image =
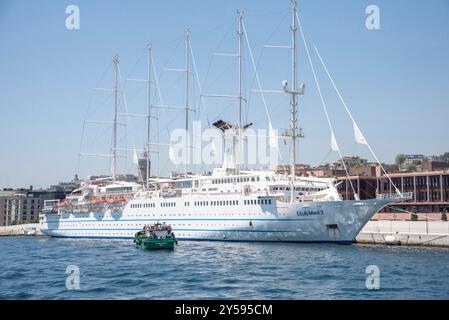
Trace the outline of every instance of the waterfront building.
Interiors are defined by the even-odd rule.
[[[449,171],[426,171],[424,172],[405,172],[391,173],[390,176],[393,182],[402,193],[413,192],[413,198],[405,202],[392,204],[380,211],[380,213],[404,213],[401,217],[410,217],[411,212],[423,214],[434,214],[433,219],[439,219],[442,213],[449,212]],[[375,198],[376,193],[392,192],[392,188],[387,177],[382,175],[376,176],[351,176],[350,179],[356,191],[361,199]],[[344,199],[353,199],[353,192],[347,177],[338,177],[337,179],[342,183],[337,187]]]
[[[7,204],[7,199],[12,196],[13,196],[15,192],[9,189],[4,189],[6,190],[0,190],[0,226],[5,226],[6,224],[6,214],[8,205]]]
[[[343,163],[347,166],[345,167],[363,166],[366,166],[368,163],[367,159],[360,158],[359,156],[345,156],[339,161],[334,164],[338,167],[343,167],[341,162],[345,162]]]
[[[56,185],[51,185],[48,189],[33,190],[32,185],[27,189],[8,189],[0,190],[0,226],[22,223],[33,223],[38,222],[40,210],[42,209],[46,200],[62,200],[75,189],[79,188],[81,182],[76,175],[73,180],[69,182],[61,182]]]
[[[5,225],[10,225],[20,223],[33,223],[38,222],[39,213],[41,208],[39,196],[36,195],[31,192],[23,191],[18,190],[12,195],[5,198]]]
[[[410,154],[408,155],[404,155],[404,159],[403,166],[416,165],[422,163],[422,162],[425,158],[425,156],[421,154]]]
[[[281,174],[291,174],[291,165],[289,164],[285,164],[281,165],[278,165],[276,171],[276,173]],[[301,173],[310,168],[310,165],[296,163],[295,166],[295,172],[297,176],[301,175]]]

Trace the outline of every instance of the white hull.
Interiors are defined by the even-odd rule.
[[[334,201],[291,203],[277,202],[273,200],[273,204],[222,206],[210,207],[190,206],[179,208],[180,203],[176,203],[174,207],[136,208],[132,209],[129,204],[121,211],[117,212],[48,214],[42,217],[42,232],[49,236],[62,237],[97,238],[132,238],[136,232],[142,229],[143,225],[158,222],[165,222],[171,225],[176,236],[180,240],[262,241],[279,242],[327,242],[352,243],[359,232],[372,216],[380,209],[395,200],[381,199],[372,199],[359,201]]]

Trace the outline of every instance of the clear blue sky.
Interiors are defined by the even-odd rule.
[[[236,49],[235,9],[245,10],[247,28],[264,88],[280,90],[281,81],[289,78],[289,52],[284,50],[262,49],[264,44],[287,44],[289,40],[289,1],[259,1],[253,0],[207,1],[191,0],[153,1],[59,0],[0,0],[0,187],[45,186],[72,178],[77,170],[83,119],[88,118],[108,120],[111,115],[110,96],[96,92],[91,100],[92,88],[99,86],[110,86],[112,82],[111,60],[115,52],[120,53],[122,77],[143,77],[145,73],[145,45],[152,41],[157,67],[183,67],[183,31],[190,28],[201,80],[206,91],[235,93],[235,61],[210,57],[216,50],[230,52]],[[449,0],[420,1],[409,0],[381,1],[329,0],[299,1],[301,19],[309,40],[318,46],[356,119],[381,161],[392,162],[397,153],[439,154],[449,150]],[[329,132],[303,49],[300,47],[299,80],[306,83],[306,96],[301,99],[299,118],[306,135],[299,148],[299,162],[319,165],[329,150]],[[370,158],[365,148],[354,143],[351,125],[321,69],[316,64],[343,154],[358,154]],[[183,99],[182,80],[179,76],[160,72],[162,90],[166,104],[181,104]],[[110,143],[110,128],[88,132],[83,144],[84,151],[106,152]],[[288,127],[288,102],[286,98],[269,96],[268,101],[275,128]],[[258,96],[252,95],[246,114],[256,127],[266,127],[266,118]],[[234,120],[235,106],[207,100],[207,113],[210,121],[222,116]],[[138,84],[127,83],[129,111],[143,112],[144,92]],[[109,166],[105,159],[82,159],[79,174],[83,177],[89,174],[108,172]],[[65,7],[71,4],[77,4],[81,11],[81,30],[70,31],[65,28]],[[365,7],[373,3],[380,8],[381,30],[371,31],[365,28]],[[127,126],[126,145],[141,144],[143,124],[137,120]],[[245,85],[248,91],[255,88],[252,70],[247,59]],[[172,127],[182,126],[182,114],[160,114],[163,121],[174,117]],[[129,159],[121,162],[120,172],[134,171]],[[159,155],[159,163],[167,162],[166,150]],[[330,155],[325,161],[336,161],[336,155]],[[170,169],[161,165],[161,171]]]

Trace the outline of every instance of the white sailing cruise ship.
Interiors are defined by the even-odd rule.
[[[236,126],[220,120],[214,124],[217,129],[224,131],[231,129],[236,141],[229,161],[214,169],[210,175],[182,175],[171,178],[150,178],[147,169],[144,184],[118,180],[116,174],[117,84],[117,72],[114,105],[115,109],[112,152],[113,160],[112,178],[88,179],[63,202],[48,202],[40,217],[41,229],[47,235],[57,237],[92,238],[130,238],[146,224],[164,222],[171,225],[178,240],[262,241],[352,243],[359,232],[372,216],[383,207],[392,203],[409,199],[411,194],[402,194],[395,188],[397,194],[379,195],[374,199],[360,200],[355,193],[355,200],[343,200],[333,178],[296,177],[295,173],[296,153],[296,141],[300,136],[296,118],[297,95],[304,93],[304,86],[297,85],[296,54],[296,35],[298,28],[302,31],[297,12],[296,2],[292,0],[292,82],[290,90],[284,81],[284,93],[290,94],[290,128],[283,136],[291,142],[291,173],[280,174],[273,170],[242,169],[236,160],[235,150],[246,129],[239,118]],[[239,11],[239,50],[246,34],[243,22],[243,14]],[[352,117],[356,139],[369,146]],[[328,117],[332,135],[332,148],[337,149],[334,133]],[[149,102],[147,119],[149,128],[151,106]],[[186,38],[186,52],[188,47],[188,32]],[[118,58],[113,60],[117,68]],[[241,50],[238,55],[241,64]],[[150,146],[148,133],[147,146]]]

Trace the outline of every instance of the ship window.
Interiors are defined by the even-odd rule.
[[[271,206],[271,199],[268,200],[268,201]]]

